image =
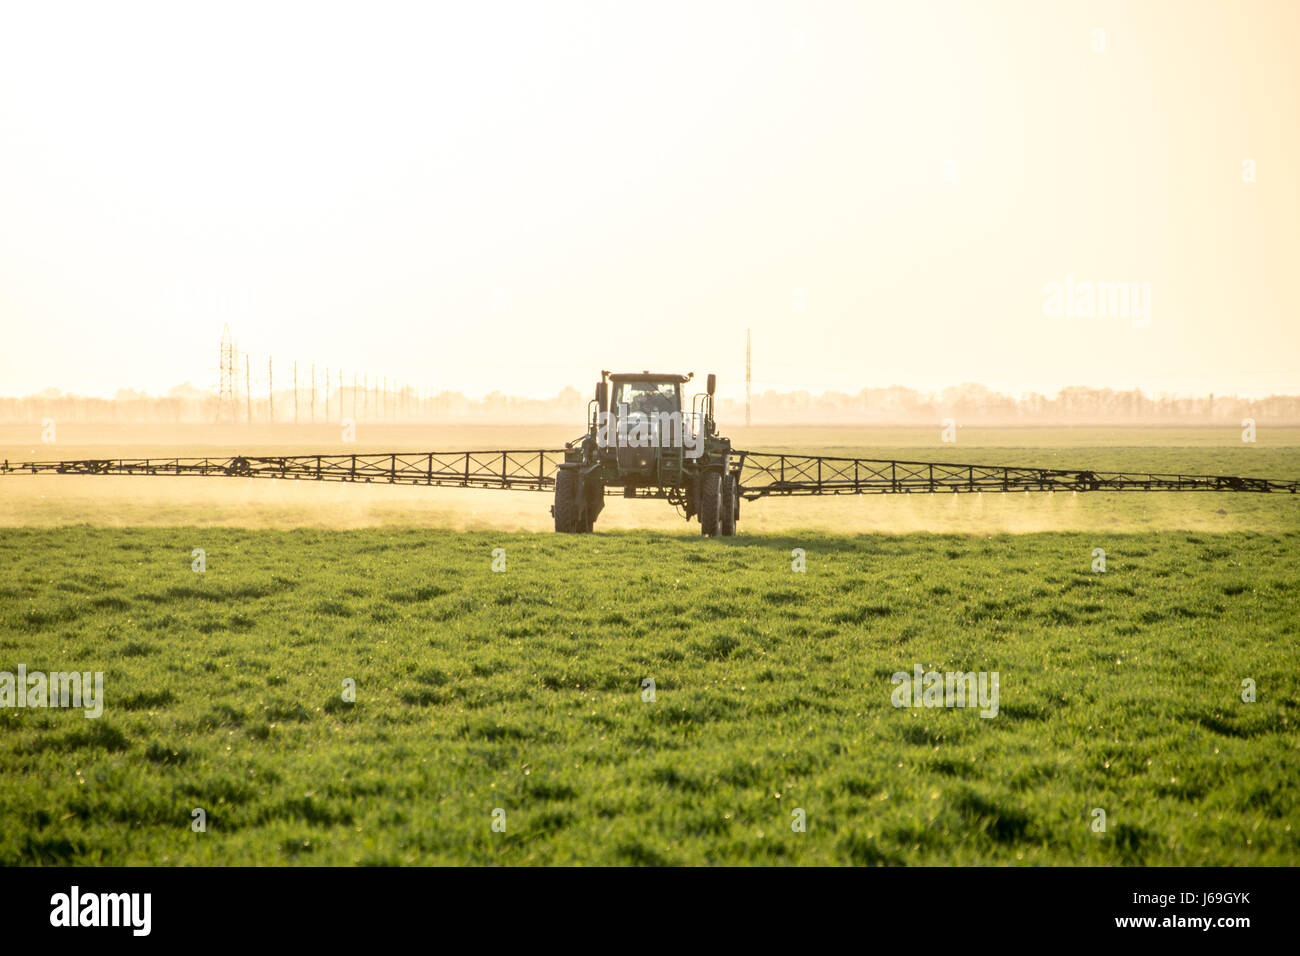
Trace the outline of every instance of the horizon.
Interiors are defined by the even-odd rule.
[[[1075,383],[1049,393],[1026,391],[1016,394],[1000,391],[977,381],[963,381],[933,390],[926,390],[899,383],[884,385],[866,385],[851,389],[753,389],[753,397],[785,397],[808,394],[815,399],[823,397],[856,397],[868,392],[902,390],[929,401],[942,401],[945,392],[970,388],[985,390],[992,396],[1020,402],[1030,398],[1059,399],[1063,393],[1078,390],[1094,394],[1140,395],[1147,400],[1196,400],[1213,399],[1257,401],[1273,398],[1298,398],[1300,392],[1217,393],[1213,392],[1148,391],[1141,388],[1121,388],[1099,387]],[[203,387],[186,380],[159,392],[149,392],[127,386],[120,387],[111,394],[94,394],[61,390],[53,386],[23,395],[0,395],[0,400],[30,400],[71,398],[111,402],[164,400],[179,397],[170,393],[188,389],[212,400],[220,396],[219,387]],[[418,394],[430,399],[439,395],[457,396],[472,402],[479,402],[495,397],[524,402],[553,402],[564,398],[566,392],[575,391],[586,401],[588,390],[569,384],[549,394],[529,394],[494,391],[473,393],[450,389],[426,389],[411,384]],[[726,394],[719,382],[718,400],[744,404],[743,391],[739,398]],[[295,389],[291,386],[274,388],[274,396],[293,395]],[[267,393],[264,384],[261,391],[252,393],[253,402],[265,402]],[[336,381],[328,387],[331,395],[341,391]],[[310,394],[310,385],[302,384],[298,390],[305,395]],[[397,394],[397,386],[405,383],[394,382],[389,394]],[[316,394],[323,395],[327,388],[320,384]],[[346,392],[350,390],[349,378],[341,389]],[[241,386],[236,398],[245,394]]]

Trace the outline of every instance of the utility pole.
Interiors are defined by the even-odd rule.
[[[355,423],[357,419],[357,377],[354,371],[352,379],[352,387],[351,391],[352,405],[352,417]]]
[[[330,378],[327,366],[325,372],[325,417],[327,423],[330,419],[329,410],[329,404]]]
[[[363,418],[368,414],[369,396],[368,373],[363,373],[362,411]]]
[[[223,328],[220,350],[218,399],[215,422],[220,423],[224,421],[228,410],[229,419],[232,424],[237,421],[237,380],[236,351],[228,323]]]
[[[247,424],[251,425],[252,420],[251,411],[251,361],[250,357],[246,352],[246,408]]]
[[[314,426],[315,423],[315,408],[316,400],[315,377],[315,366],[313,362],[311,370],[311,396],[310,407],[311,421]]]
[[[748,428],[751,422],[751,331],[747,327],[746,342],[746,371],[745,394],[745,423]]]
[[[339,397],[338,401],[340,420],[344,415],[344,377],[341,368],[338,373],[338,383]]]
[[[219,350],[219,373],[218,400],[216,414],[216,423],[220,424],[222,408],[228,387],[226,360],[227,341],[229,330],[227,325],[224,331],[222,340]]]
[[[269,422],[274,425],[273,383],[273,359],[268,356],[268,408]]]

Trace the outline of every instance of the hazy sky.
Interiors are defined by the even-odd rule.
[[[1078,384],[1205,393],[1300,392],[1300,2],[749,3],[0,3],[0,394],[52,387],[104,395],[125,384],[158,392],[182,381],[213,386],[223,322],[259,363],[311,362],[463,391],[546,395],[595,380],[601,367],[718,372],[727,395],[743,387],[745,327],[753,327],[755,388],[853,389],[897,383],[928,389],[974,380],[1014,394]],[[1149,292],[1150,316],[1049,315],[1050,283],[1134,282]]]

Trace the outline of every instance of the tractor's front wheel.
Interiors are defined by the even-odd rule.
[[[729,473],[722,476],[721,485],[721,496],[718,532],[721,536],[732,536],[736,535],[737,517],[737,484],[735,476]]]
[[[593,531],[595,522],[604,505],[604,486],[592,475],[587,480],[584,487],[585,501],[585,522],[583,530],[589,533]]]
[[[575,533],[581,530],[578,523],[579,505],[578,493],[579,477],[577,468],[561,466],[557,472],[555,482],[555,498],[552,510],[556,532],[567,533]]]
[[[723,476],[717,471],[708,471],[701,478],[698,511],[702,535],[713,536],[718,533],[722,507],[722,492]]]

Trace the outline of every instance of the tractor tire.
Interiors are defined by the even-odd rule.
[[[731,474],[723,474],[721,484],[721,497],[718,532],[722,536],[729,537],[736,535],[737,517],[737,504],[736,499],[737,485],[735,476]]]
[[[698,512],[703,536],[715,536],[718,532],[720,515],[722,508],[722,475],[716,471],[708,471],[702,475],[700,485],[700,494]]]
[[[576,468],[560,467],[556,474],[555,485],[555,497],[553,509],[555,532],[568,533],[575,533],[581,530],[578,525],[579,502],[578,497],[579,474]]]
[[[584,531],[590,534],[594,529],[594,525],[600,512],[604,506],[604,486],[597,481],[590,479],[585,484],[584,490],[586,507],[585,512]]]

